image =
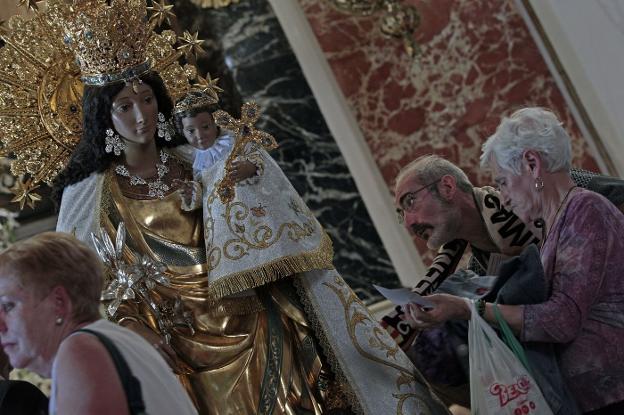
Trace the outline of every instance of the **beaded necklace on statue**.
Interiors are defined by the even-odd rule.
[[[560,212],[561,211],[573,189],[574,189],[578,186],[574,185],[567,191],[554,216],[548,232],[546,232],[545,225],[545,221],[541,220],[543,225],[542,228],[542,240],[540,246],[540,251],[545,246],[546,241],[550,235],[551,231],[555,224]]]
[[[160,159],[161,163],[157,164],[156,163],[157,177],[154,181],[148,181],[137,175],[131,175],[129,171],[125,165],[118,165],[115,169],[116,174],[130,179],[129,182],[131,186],[148,185],[148,197],[156,197],[160,199],[164,199],[165,193],[171,188],[161,180],[170,169],[166,166],[169,154],[162,150],[160,152]]]

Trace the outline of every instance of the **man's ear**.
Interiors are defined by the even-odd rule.
[[[453,198],[457,190],[457,183],[455,177],[448,175],[443,175],[438,186],[438,192],[441,198],[447,201],[451,201]]]
[[[535,178],[540,177],[543,173],[543,162],[540,153],[534,150],[531,149],[524,151],[522,157],[523,167],[525,171]]]

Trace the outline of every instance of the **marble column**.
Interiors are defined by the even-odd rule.
[[[376,283],[391,287],[399,285],[398,278],[367,212],[354,182],[334,139],[330,133],[293,52],[272,9],[267,0],[247,0],[222,9],[200,9],[187,0],[175,2],[175,11],[182,27],[191,31],[199,31],[200,38],[206,39],[207,56],[198,61],[200,68],[222,78],[226,89],[223,106],[228,112],[237,109],[242,101],[253,99],[261,105],[263,112],[259,127],[275,136],[280,146],[272,154],[303,198],[330,235],[334,243],[336,268],[366,303],[381,299],[369,284]]]

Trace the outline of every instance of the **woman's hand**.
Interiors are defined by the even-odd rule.
[[[407,316],[411,319],[414,326],[420,329],[425,329],[439,325],[449,320],[466,320],[470,319],[470,309],[465,299],[463,298],[446,294],[436,294],[425,297],[433,303],[435,307],[426,311],[419,305],[411,303],[406,306]]]
[[[166,343],[162,337],[149,328],[142,324],[133,321],[125,325],[125,327],[138,334],[154,347],[172,369],[177,374],[176,353],[170,345]]]
[[[230,174],[230,178],[236,182],[239,182],[255,175],[257,169],[256,165],[246,160],[235,160],[232,164],[232,169]]]

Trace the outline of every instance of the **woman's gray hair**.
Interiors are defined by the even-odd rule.
[[[533,150],[538,152],[541,156],[547,172],[556,172],[571,169],[571,139],[554,113],[546,109],[537,107],[531,107],[517,110],[509,117],[504,117],[493,135],[489,137],[482,147],[482,154],[480,158],[481,168],[491,167],[495,161],[500,168],[521,175],[522,158],[525,150]]]
[[[454,164],[447,160],[436,155],[425,155],[414,160],[402,168],[396,178],[396,183],[400,183],[405,177],[415,177],[420,185],[425,186],[440,180],[443,176],[448,175],[454,177],[458,188],[467,193],[472,191],[473,186],[464,171]],[[437,187],[431,187],[432,194],[437,195]]]

